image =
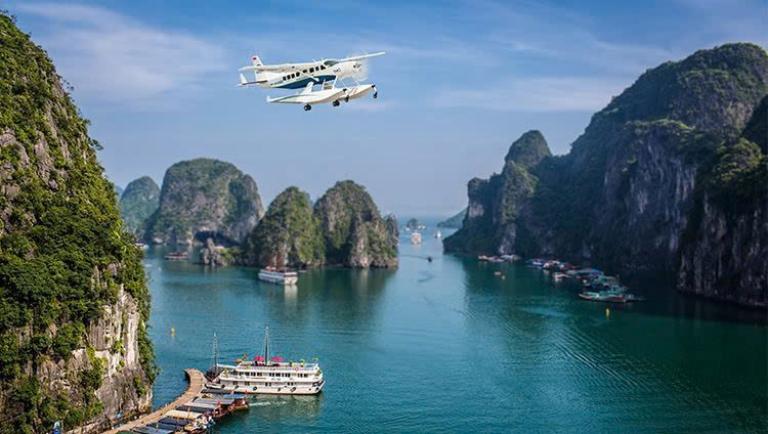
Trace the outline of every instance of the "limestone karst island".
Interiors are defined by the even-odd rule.
[[[29,1],[0,4],[0,434],[138,434],[287,432],[482,433],[755,433],[768,431],[768,41],[765,2],[445,2],[279,3]]]

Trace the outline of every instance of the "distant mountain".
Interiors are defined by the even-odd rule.
[[[414,218],[410,218],[406,223],[405,227],[410,230],[415,231],[416,231],[420,230],[424,228],[424,226],[418,219]]]
[[[201,158],[177,163],[166,171],[161,189],[159,208],[147,221],[145,239],[149,241],[170,244],[190,244],[196,240],[204,243],[209,236],[218,244],[233,245],[241,243],[254,227],[264,212],[256,183],[249,175],[245,175],[233,165],[219,160]]]
[[[474,179],[468,183],[469,205],[464,227],[445,240],[446,251],[470,253],[515,253],[527,256],[543,255],[596,264],[625,276],[648,274],[677,276],[679,290],[751,305],[764,305],[768,299],[768,222],[764,213],[768,206],[765,143],[765,97],[768,92],[768,54],[759,46],[743,43],[702,50],[681,61],[667,62],[643,74],[638,80],[593,117],[584,134],[575,141],[569,155],[549,157],[543,137],[528,133],[512,146],[501,173],[486,180]],[[520,152],[520,140],[528,144]]]
[[[124,189],[121,187],[115,184],[114,187],[115,194],[118,201],[119,201],[122,196]]]
[[[140,237],[143,233],[145,224],[148,218],[157,210],[159,205],[160,189],[156,183],[149,176],[145,176],[132,181],[128,184],[121,197],[119,202],[121,214],[126,226],[126,229]]]
[[[462,227],[464,219],[468,210],[466,208],[461,211],[453,216],[445,220],[438,223],[437,226],[441,228],[458,229]]]
[[[133,246],[133,239],[122,231],[114,187],[105,177],[85,120],[62,86],[61,79],[46,53],[17,28],[12,18],[0,13],[0,433],[49,433],[57,420],[72,432],[93,433],[107,429],[120,418],[128,419],[152,407],[153,353],[147,332],[150,299],[139,250]]]

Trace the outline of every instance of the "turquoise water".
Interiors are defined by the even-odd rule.
[[[543,273],[523,266],[480,264],[472,259],[441,255],[441,245],[427,232],[422,247],[402,242],[400,266],[397,271],[325,269],[302,274],[298,289],[290,290],[256,281],[256,270],[236,267],[210,271],[194,264],[163,262],[162,251],[149,251],[146,261],[152,293],[151,333],[161,371],[154,388],[156,406],[171,400],[187,387],[182,370],[190,366],[203,370],[210,364],[212,334],[217,332],[223,361],[261,352],[264,326],[269,324],[273,351],[291,360],[319,358],[327,383],[320,397],[257,397],[248,411],[226,418],[215,427],[215,433],[289,432],[756,432],[768,429],[767,331],[763,314],[681,296],[666,288],[649,285],[638,290],[651,300],[632,306],[612,307],[608,316],[605,305],[579,300],[574,286],[553,284]],[[436,258],[431,264],[424,259],[429,254]]]

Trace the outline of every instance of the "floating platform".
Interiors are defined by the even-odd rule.
[[[196,369],[186,369],[185,373],[189,381],[188,389],[174,401],[144,416],[105,432],[109,434],[127,433],[144,434],[170,434],[179,432],[190,433],[204,433],[218,420],[224,417],[232,412],[248,408],[246,395],[229,393],[225,394],[217,393],[204,389],[205,378],[202,372]]]

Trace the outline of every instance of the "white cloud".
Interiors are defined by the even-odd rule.
[[[568,111],[597,111],[609,103],[612,96],[617,95],[622,89],[630,84],[620,79],[607,79],[572,77],[546,77],[544,78],[520,78],[497,83],[483,88],[467,89],[449,89],[438,92],[433,101],[433,105],[440,108],[471,108],[506,111],[545,112]]]
[[[78,98],[103,103],[118,104],[140,109],[164,107],[178,103],[181,96],[192,94],[199,89],[205,77],[224,68],[224,51],[217,45],[189,33],[154,28],[130,18],[99,7],[50,3],[18,4],[18,12],[44,19],[51,25],[38,41],[53,57],[61,75],[75,87],[75,94]]]

